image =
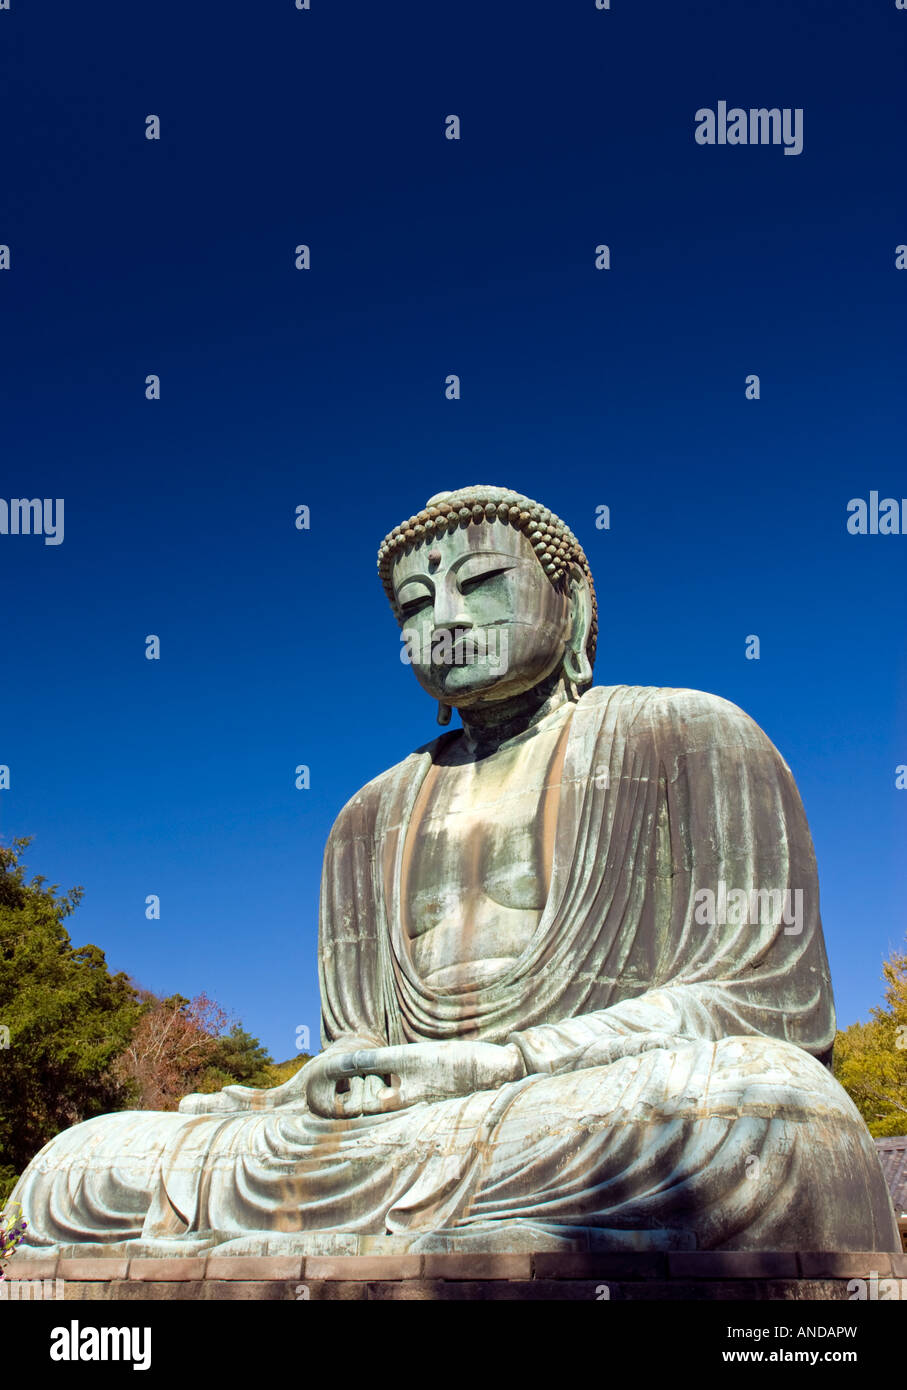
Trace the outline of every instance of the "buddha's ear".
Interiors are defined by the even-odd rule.
[[[585,575],[578,565],[570,565],[568,581],[571,609],[571,630],[565,647],[564,660],[564,672],[577,686],[584,687],[592,683],[593,676],[587,650],[593,612],[591,592]]]

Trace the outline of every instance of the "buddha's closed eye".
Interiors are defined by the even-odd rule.
[[[482,584],[507,572],[510,567],[501,566],[482,573],[477,575],[472,575],[460,580],[458,587],[461,593],[468,593]]]
[[[404,618],[410,618],[423,610],[431,604],[431,596],[424,594],[410,600],[401,604],[401,612]]]
[[[457,588],[461,594],[468,594],[505,573],[512,567],[508,565],[494,567],[481,573],[469,575],[459,580]],[[427,593],[422,593],[400,602],[400,611],[405,619],[410,619],[430,606],[433,600],[432,595]]]

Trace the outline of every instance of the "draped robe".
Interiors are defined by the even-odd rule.
[[[900,1249],[893,1211],[874,1146],[859,1113],[829,1071],[835,1023],[812,843],[792,774],[764,733],[733,704],[692,690],[594,687],[575,704],[566,738],[546,906],[524,952],[500,978],[473,990],[428,987],[412,966],[403,916],[409,821],[424,778],[447,734],[371,781],[343,809],[329,836],[322,878],[319,954],[323,1042],[330,1050],[471,1038],[518,1046],[527,1075],[498,1088],[373,1116],[327,1120],[308,1111],[299,1077],[269,1093],[230,1088],[216,1098],[187,1097],[179,1113],[124,1112],[87,1121],[54,1138],[30,1164],[13,1197],[23,1205],[31,1245],[155,1254],[216,1248],[239,1253],[478,1249]],[[702,922],[704,889],[721,905],[730,890],[764,894],[758,911]]]

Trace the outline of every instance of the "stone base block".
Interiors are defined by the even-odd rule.
[[[629,1254],[445,1254],[366,1256],[253,1257],[216,1255],[158,1259],[14,1257],[0,1290],[0,1298],[60,1298],[70,1300],[316,1301],[320,1300],[517,1301],[804,1300],[907,1299],[907,1254],[895,1253],[730,1251]]]

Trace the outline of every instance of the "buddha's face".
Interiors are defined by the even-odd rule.
[[[402,616],[409,660],[422,687],[437,700],[460,709],[510,698],[534,687],[560,665],[573,622],[569,594],[555,589],[542,569],[527,537],[519,530],[498,520],[462,527],[425,540],[397,558],[393,571],[394,589]]]

